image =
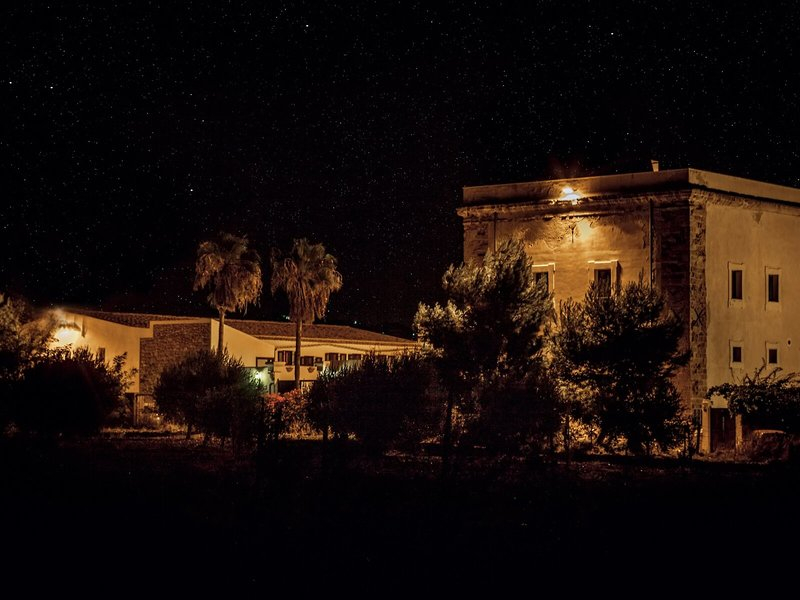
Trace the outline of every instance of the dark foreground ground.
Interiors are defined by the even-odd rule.
[[[289,443],[260,469],[250,460],[236,460],[226,451],[177,438],[104,438],[87,442],[52,445],[15,440],[0,440],[0,525],[3,537],[2,579],[7,590],[24,591],[24,598],[50,592],[113,595],[131,593],[268,597],[272,594],[352,596],[459,595],[499,597],[590,594],[594,596],[681,593],[743,593],[750,588],[762,596],[797,592],[800,471],[794,466],[729,463],[597,459],[550,466],[462,458],[457,472],[446,484],[439,481],[437,458],[393,456],[369,460],[354,453],[323,466],[317,442]]]

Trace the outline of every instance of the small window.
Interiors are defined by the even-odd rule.
[[[360,354],[349,354],[348,357],[349,360],[360,360],[362,359],[362,355]]]
[[[768,364],[773,365],[778,365],[778,349],[775,347],[769,347],[767,350],[767,360]]]
[[[736,364],[742,364],[742,346],[731,346],[731,363]]]
[[[771,273],[767,275],[767,291],[768,301],[778,303],[780,298],[779,289],[779,274],[775,273]]]
[[[301,356],[300,363],[301,366],[313,366],[314,364],[314,357],[312,356]]]
[[[733,300],[743,300],[743,270],[733,268],[730,272],[730,284],[731,282],[730,297]]]
[[[602,296],[607,297],[611,295],[612,283],[612,273],[610,268],[594,269],[594,282],[597,288],[600,292]]]
[[[537,286],[541,286],[548,290],[549,290],[549,273],[545,271],[541,272],[537,272],[533,275],[535,275],[535,281]]]
[[[293,361],[293,351],[277,351],[277,361],[285,363],[287,365],[292,365]]]
[[[553,294],[555,290],[555,263],[548,263],[534,264],[533,267],[535,284],[538,286],[543,286],[545,290]]]

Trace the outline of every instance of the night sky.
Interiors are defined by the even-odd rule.
[[[80,3],[13,2],[0,13],[0,103],[0,290],[23,295],[40,306],[76,304],[97,308],[214,316],[202,293],[191,291],[197,243],[222,230],[246,235],[266,260],[273,245],[287,251],[294,236],[321,243],[338,258],[345,287],[331,298],[328,320],[398,333],[409,326],[418,302],[439,300],[441,273],[461,256],[461,225],[456,213],[462,186],[648,169],[650,159],[659,159],[662,169],[692,167],[800,187],[800,4],[792,2],[522,2],[518,3],[330,2],[134,2]],[[249,309],[248,318],[280,318],[286,307],[266,290],[260,306]]]

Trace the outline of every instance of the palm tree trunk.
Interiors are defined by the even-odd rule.
[[[225,324],[225,312],[220,309],[219,312],[219,322],[218,345],[218,351],[220,354],[223,350],[223,336]]]
[[[296,323],[296,329],[295,352],[294,360],[295,376],[295,389],[300,389],[300,366],[301,348],[302,326],[303,322],[302,319],[298,319]]]

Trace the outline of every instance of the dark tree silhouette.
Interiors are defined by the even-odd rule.
[[[271,260],[272,267],[271,290],[273,294],[282,289],[288,297],[290,309],[290,318],[295,324],[295,352],[294,357],[295,365],[295,390],[300,386],[300,364],[303,323],[312,323],[315,319],[323,317],[326,312],[330,294],[342,288],[342,276],[337,270],[337,259],[326,252],[325,247],[321,244],[311,244],[306,238],[294,240],[292,249],[288,256],[282,256],[278,250],[273,249]]]
[[[245,312],[248,305],[258,302],[263,287],[260,255],[254,250],[249,248],[246,236],[241,237],[222,232],[217,240],[204,241],[198,246],[195,270],[194,291],[210,286],[211,290],[207,298],[210,305],[218,311],[219,319],[218,352],[222,352],[224,348],[223,342],[226,313],[240,310]]]
[[[679,439],[684,426],[679,395],[671,380],[677,369],[686,363],[687,354],[679,350],[682,328],[681,323],[666,307],[664,298],[658,291],[640,282],[631,282],[620,291],[608,294],[608,290],[592,284],[582,303],[570,299],[560,305],[558,326],[553,337],[554,363],[560,378],[575,394],[582,395],[582,411],[579,416],[586,422],[598,428],[596,444],[608,447],[623,439],[626,449],[634,453],[650,453],[655,443],[665,450],[674,445]]]
[[[532,262],[520,240],[505,241],[495,252],[487,254],[482,264],[463,264],[459,267],[451,266],[443,276],[443,287],[448,299],[445,305],[420,305],[414,320],[414,327],[419,337],[433,352],[444,382],[448,389],[442,438],[443,450],[443,469],[446,469],[453,440],[453,418],[456,407],[467,410],[469,402],[480,402],[480,392],[500,381],[520,380],[540,362],[544,337],[543,333],[552,314],[552,303],[547,290],[536,281]]]

